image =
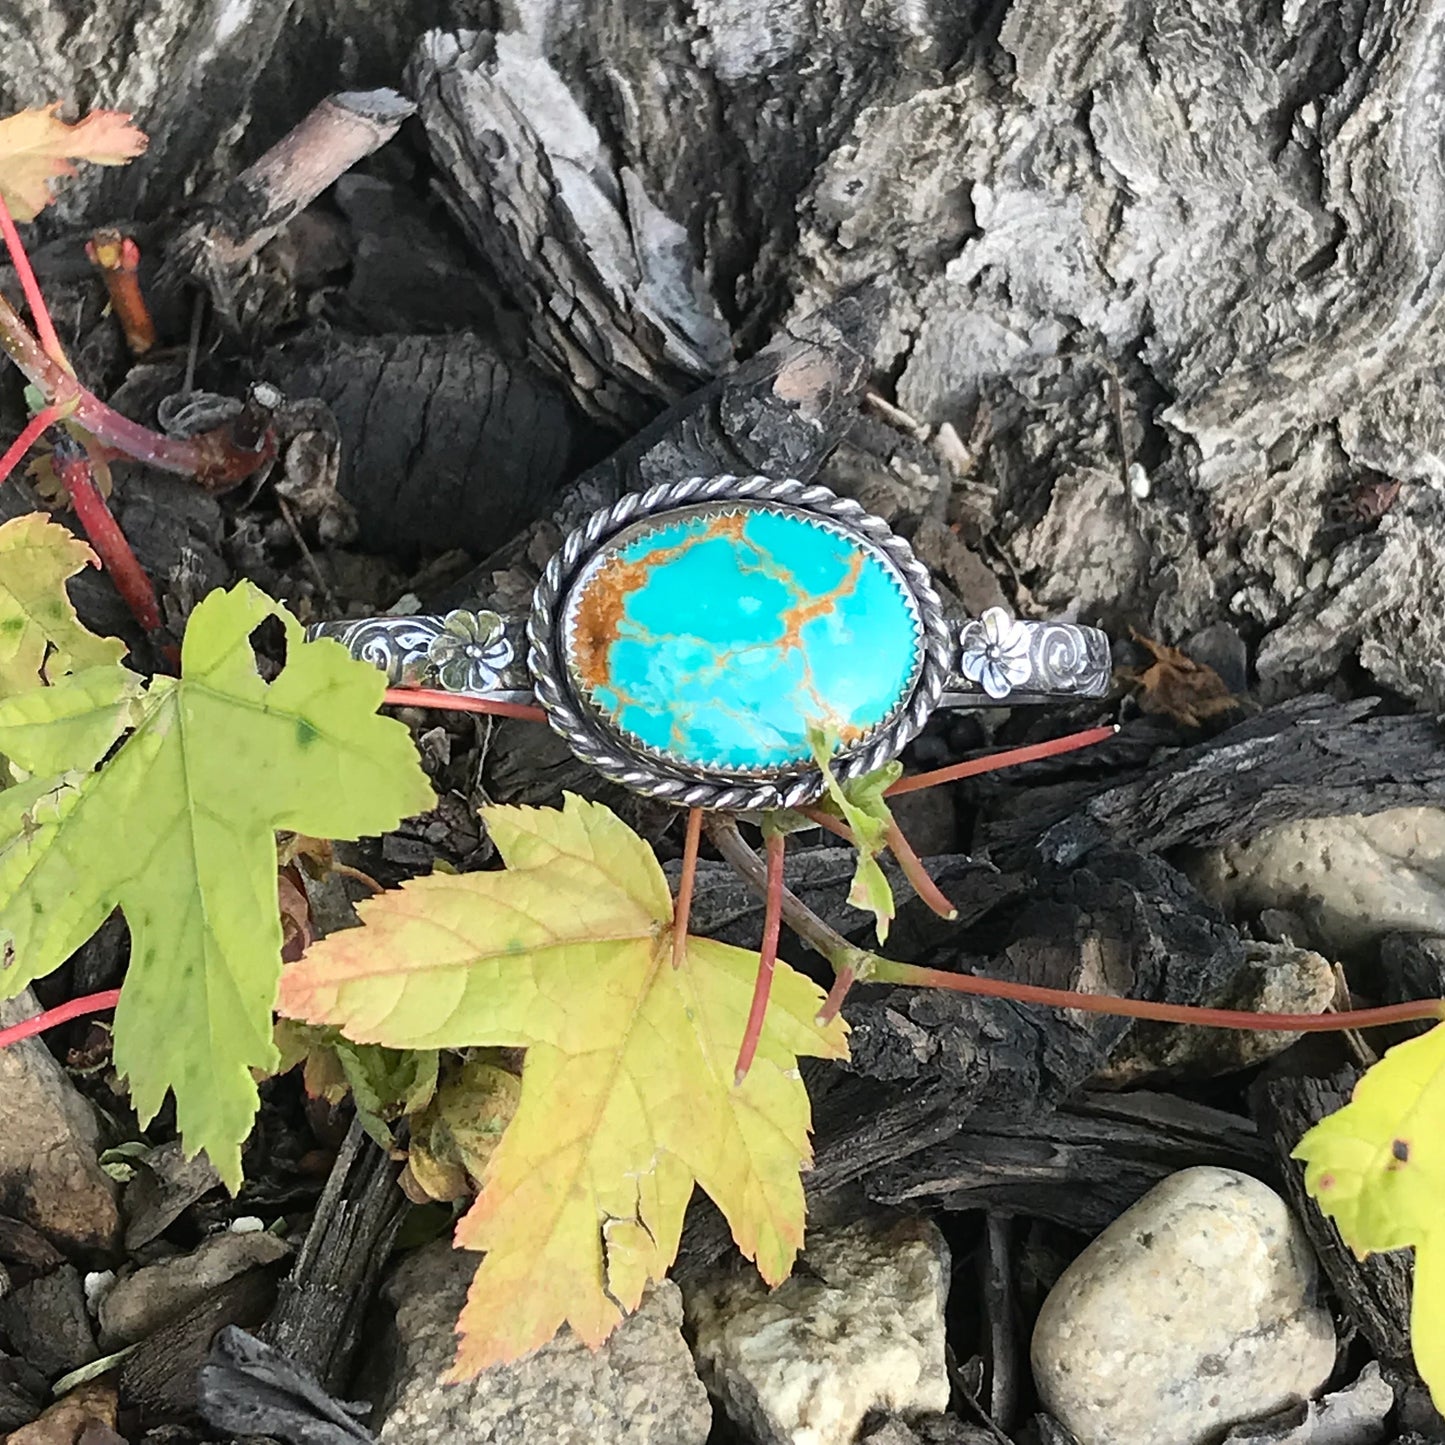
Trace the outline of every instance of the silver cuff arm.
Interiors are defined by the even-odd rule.
[[[533,692],[527,669],[526,615],[462,609],[442,616],[386,616],[315,624],[307,629],[308,639],[331,638],[341,643],[354,656],[383,670],[391,687],[421,687],[499,701],[532,702]],[[1111,655],[1107,637],[1100,629],[1064,622],[1014,620],[1002,608],[993,608],[977,619],[949,623],[956,630],[957,646],[940,705],[955,708],[1007,707],[1105,696],[1111,681]]]

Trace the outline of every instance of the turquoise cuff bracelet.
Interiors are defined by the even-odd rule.
[[[833,772],[842,779],[865,775],[897,755],[937,707],[996,707],[1103,695],[1111,673],[1109,642],[1099,630],[1060,622],[1017,622],[998,607],[962,623],[945,617],[926,568],[885,523],[819,485],[722,475],[654,487],[596,513],[570,535],[545,569],[527,617],[469,608],[441,616],[381,617],[313,625],[310,637],[330,637],[385,671],[392,686],[426,687],[501,701],[538,703],[576,754],[614,782],[679,805],[750,811],[803,805],[824,791],[808,735],[820,728],[839,740]]]

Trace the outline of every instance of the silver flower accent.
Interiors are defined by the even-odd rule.
[[[441,633],[430,643],[427,660],[443,690],[462,693],[481,693],[497,688],[501,672],[513,661],[514,649],[506,634],[503,620],[496,612],[456,610],[445,616]]]
[[[1013,689],[1029,679],[1032,669],[1029,659],[1029,639],[1026,627],[1014,619],[1001,607],[986,609],[981,619],[968,622],[961,633],[960,671],[967,679],[981,685],[989,696],[996,699],[1006,698]]]

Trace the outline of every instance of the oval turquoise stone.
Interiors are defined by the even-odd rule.
[[[687,765],[727,771],[780,768],[809,761],[808,725],[834,729],[844,744],[857,741],[890,718],[909,693],[921,661],[917,606],[888,562],[858,541],[800,513],[745,505],[720,515],[685,515],[604,551],[585,570],[567,608],[569,665],[575,682],[604,718],[647,748]]]

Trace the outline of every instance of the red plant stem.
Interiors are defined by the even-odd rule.
[[[1086,747],[1112,738],[1119,730],[1115,724],[1086,730],[1041,743],[1004,751],[929,772],[904,778],[885,790],[885,796],[890,797],[989,772],[998,769],[1043,759]]]
[[[0,457],[0,482],[4,481],[23,458],[26,452],[51,424],[63,414],[64,408],[53,404],[44,408],[33,416],[15,440]]]
[[[157,338],[154,322],[139,284],[140,252],[135,240],[112,227],[95,231],[85,248],[87,256],[100,273],[111,302],[111,306],[133,355],[142,356],[155,346]]]
[[[442,691],[422,688],[391,688],[386,691],[383,701],[388,705],[407,706],[490,714],[547,723],[547,714],[540,708],[525,704],[480,698]]]
[[[846,823],[816,805],[800,807],[797,811],[825,830],[856,846],[857,841],[851,829]]]
[[[750,1009],[736,1064],[734,1086],[742,1083],[752,1065],[760,1039],[776,965],[781,920],[786,836],[780,833],[770,833],[766,840],[766,889],[764,923],[759,966]]]
[[[67,374],[73,376],[73,369],[59,340],[40,287],[10,211],[0,194],[0,232],[14,266],[34,322],[36,336],[45,355]]]
[[[120,989],[111,989],[73,999],[30,1018],[0,1030],[0,1049],[4,1048],[76,1018],[115,1008],[120,998]]]
[[[950,920],[957,918],[957,911],[931,878],[921,860],[903,835],[895,820],[890,820],[886,837],[886,842],[909,882],[921,900],[937,915]],[[852,830],[843,822],[818,806],[806,806],[797,810],[823,828],[857,846],[858,842]]]
[[[1387,1006],[1322,1014],[1261,1013],[1158,1002],[1070,991],[921,967],[876,957],[867,982],[943,989],[1054,1007],[1180,1024],[1262,1032],[1334,1032],[1445,1017],[1445,1001],[1425,999]]]
[[[836,971],[833,984],[816,1018],[818,1025],[826,1025],[840,1012],[843,1002],[857,978],[856,970],[846,965]]]
[[[238,483],[274,457],[274,437],[253,448],[237,447],[227,426],[187,439],[166,438],[116,412],[79,383],[65,368],[49,357],[9,301],[0,293],[0,345],[24,375],[51,402],[65,407],[67,417],[116,454],[141,461],[171,473],[191,477],[213,490],[223,490]]]
[[[920,899],[937,915],[949,921],[957,918],[957,911],[928,873],[923,863],[906,839],[896,821],[890,817],[886,835],[887,845]]]
[[[673,921],[672,964],[675,969],[681,966],[685,953],[698,858],[703,815],[701,808],[691,808],[689,811]]]
[[[149,633],[160,629],[161,618],[154,589],[94,481],[89,460],[74,442],[67,438],[55,448],[54,458],[57,474],[69,492],[77,518],[120,595],[139,624]]]

